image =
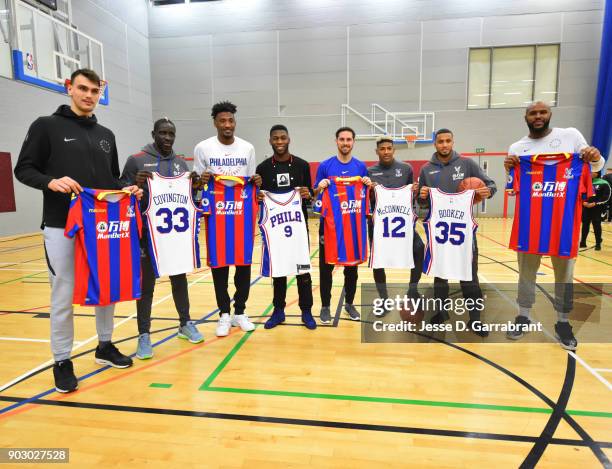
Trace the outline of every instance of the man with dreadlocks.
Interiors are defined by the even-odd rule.
[[[145,191],[141,203],[141,212],[145,211],[149,201],[147,178],[151,178],[154,171],[165,177],[173,177],[189,171],[186,161],[174,153],[173,146],[176,135],[176,128],[173,122],[165,117],[155,121],[152,133],[153,142],[144,146],[141,152],[129,156],[126,162],[121,179],[127,183],[136,184]],[[149,244],[149,238],[144,231],[141,240],[142,292],[141,300],[137,300],[137,319],[139,334],[136,357],[142,360],[151,358],[153,354],[150,335],[152,301],[156,280],[150,256]],[[178,333],[178,337],[186,339],[193,343],[199,343],[203,341],[203,337],[190,317],[190,306],[188,292],[188,284],[186,274],[169,275],[173,298],[179,317],[180,323]],[[199,178],[194,171],[191,175],[196,184]],[[143,231],[147,229],[148,223],[143,223]]]

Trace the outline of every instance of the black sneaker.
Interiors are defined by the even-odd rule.
[[[448,317],[443,313],[438,313],[436,314],[430,318],[429,323],[432,324],[440,324],[445,323],[448,319]]]
[[[133,362],[131,358],[122,354],[114,344],[110,343],[102,348],[98,345],[95,352],[95,359],[96,363],[111,366],[117,368],[126,368],[132,366]]]
[[[579,248],[587,248],[587,244],[585,243],[580,243]]]
[[[528,332],[522,329],[531,324],[531,320],[525,316],[518,315],[515,319],[515,328],[512,330],[508,330],[506,334],[506,338],[512,340],[518,340],[524,336]]]
[[[597,251],[601,251],[601,244],[596,244],[594,250]]]
[[[331,324],[332,321],[331,316],[330,308],[328,307],[322,307],[320,313],[320,322],[323,324]]]
[[[53,372],[56,392],[67,393],[75,391],[78,387],[78,382],[73,369],[73,365],[72,360],[68,359],[57,362],[53,365]]]
[[[351,320],[358,321],[360,320],[360,314],[357,310],[354,305],[350,304],[346,304],[344,307],[345,311]]]
[[[385,316],[390,313],[393,309],[387,308],[386,302],[387,298],[381,296],[381,298],[386,301],[384,301],[382,306],[378,308],[373,308],[373,312],[372,310],[373,315],[379,318],[381,318]]]
[[[555,325],[555,335],[556,339],[560,342],[560,346],[566,350],[575,351],[577,347],[577,341],[574,335],[572,330],[572,326],[567,322],[557,322]]]
[[[467,326],[469,330],[480,337],[484,338],[489,336],[489,331],[482,328],[482,322],[479,320],[470,319],[468,322]],[[479,327],[476,329],[474,329],[474,323],[479,323]]]

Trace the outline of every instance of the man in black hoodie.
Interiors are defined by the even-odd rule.
[[[482,198],[490,198],[496,193],[496,183],[486,175],[475,161],[460,156],[453,148],[454,142],[453,133],[447,129],[441,129],[436,132],[434,144],[436,151],[432,156],[430,161],[422,167],[419,178],[419,195],[418,202],[421,207],[429,207],[429,188],[437,188],[448,193],[459,193],[459,185],[462,180],[471,177],[476,177],[482,180],[486,186],[475,190]],[[474,237],[472,265],[472,281],[460,281],[461,288],[464,298],[470,298],[475,301],[483,298],[477,274],[478,268],[478,251],[476,237]],[[449,292],[448,279],[434,277],[434,296],[443,300],[448,298]],[[480,312],[472,308],[469,310],[470,320],[468,325],[478,336],[487,336],[488,332],[479,328],[471,328],[473,322],[480,321]],[[440,311],[432,319],[432,323],[441,323],[448,319],[446,312]],[[447,262],[454,262],[450,258]]]
[[[43,214],[42,225],[45,251],[49,272],[51,288],[51,347],[55,363],[53,369],[56,390],[61,393],[77,390],[78,384],[70,358],[74,339],[73,308],[72,304],[74,284],[74,240],[64,237],[64,231],[72,193],[81,193],[83,187],[110,189],[120,189],[118,157],[114,134],[108,129],[100,125],[93,113],[101,94],[101,80],[93,70],[79,69],[72,74],[68,90],[71,100],[70,106],[62,104],[52,116],[39,117],[30,127],[22,147],[14,172],[17,179],[26,185],[43,191]],[[111,341],[113,326],[114,305],[95,308],[96,325],[99,341],[95,354],[96,362],[120,368],[132,366],[132,359],[120,353]],[[139,197],[143,194],[136,185],[123,188]]]
[[[143,188],[144,194],[140,205],[142,213],[146,210],[149,199],[147,179],[152,177],[154,171],[163,176],[172,177],[189,171],[186,161],[174,153],[173,146],[176,135],[176,126],[165,116],[154,123],[152,134],[154,142],[144,146],[141,152],[129,156],[124,167],[121,179],[125,184],[136,184]],[[140,299],[136,301],[139,338],[136,353],[136,357],[142,360],[152,358],[153,350],[150,337],[151,315],[153,297],[156,280],[149,251],[148,223],[143,223],[143,235],[141,241],[142,294]],[[171,285],[173,299],[179,316],[179,327],[177,336],[196,344],[202,342],[204,338],[197,328],[195,322],[191,320],[187,277],[184,273],[169,276]],[[191,175],[195,187],[200,178],[194,171]]]

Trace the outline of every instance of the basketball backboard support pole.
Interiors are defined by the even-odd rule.
[[[13,70],[14,79],[59,93],[67,94],[65,83],[75,69],[82,68],[91,68],[99,74],[103,81],[103,94],[99,100],[100,104],[109,105],[109,91],[105,79],[103,48],[102,43],[42,11],[20,0],[10,0],[16,32],[12,46]]]

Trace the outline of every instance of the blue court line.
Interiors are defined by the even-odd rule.
[[[37,400],[50,394],[57,392],[54,387],[48,390],[7,407],[0,410],[0,415]],[[107,365],[99,369],[93,371],[79,378],[78,379],[79,383],[113,367]],[[153,344],[152,347],[156,347],[177,336],[178,332],[176,332],[164,338]],[[219,308],[217,308],[206,315],[196,322],[204,321],[219,312]],[[252,286],[264,277],[259,276],[249,284]],[[129,356],[134,358],[135,353]],[[232,298],[231,303],[235,300]]]

